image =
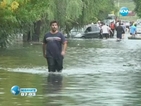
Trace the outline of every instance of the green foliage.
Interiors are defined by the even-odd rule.
[[[78,18],[79,18],[79,17],[82,13],[83,4],[81,0],[70,0],[67,5],[66,12],[66,17],[67,15],[66,20],[72,19],[70,20],[74,20]]]
[[[136,6],[135,10],[138,16],[141,17],[141,1],[139,0],[133,0]]]

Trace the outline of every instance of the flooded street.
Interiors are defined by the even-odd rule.
[[[6,50],[0,50],[0,106],[141,106],[141,40],[135,40],[123,39],[122,41],[118,42],[114,39],[103,40],[99,39],[72,39],[68,41],[68,46],[67,53],[64,60],[64,69],[62,73],[50,74],[47,73],[47,68],[46,61],[42,55],[42,45],[22,44],[10,47]],[[22,97],[19,95],[16,96],[11,93],[10,90],[13,85],[17,85],[23,88],[37,88],[37,92],[35,97]]]

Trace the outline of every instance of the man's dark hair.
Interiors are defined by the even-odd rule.
[[[137,24],[134,24],[134,26],[137,26]]]
[[[50,22],[50,27],[53,23],[57,23],[58,27],[59,26],[58,22],[55,20],[54,20]]]

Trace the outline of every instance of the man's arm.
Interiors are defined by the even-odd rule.
[[[64,36],[65,35],[61,34],[61,38],[62,46],[62,50],[61,55],[63,55],[64,56],[66,52],[67,46],[67,41]]]
[[[137,34],[137,28],[135,26],[135,34]]]
[[[108,28],[109,34],[111,32],[112,34],[113,32],[109,26]]]
[[[46,35],[45,35],[43,39],[43,43],[42,47],[43,51],[43,55],[46,59],[46,45],[47,47]]]
[[[124,35],[125,33],[125,32],[124,28],[122,28],[123,32]]]
[[[63,44],[63,47],[62,51],[66,52],[67,46],[67,42],[66,40]]]
[[[44,42],[42,46],[43,51],[43,55],[46,59],[46,44]]]
[[[66,40],[63,44],[63,46],[61,54],[62,55],[64,56],[66,53],[67,46],[67,42]]]

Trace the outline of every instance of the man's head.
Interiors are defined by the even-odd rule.
[[[104,21],[102,24],[105,25]]]
[[[138,24],[134,24],[135,28],[137,25]]]
[[[102,22],[100,21],[96,22],[99,24]]]
[[[52,32],[56,32],[58,30],[58,26],[59,26],[57,21],[52,21],[51,20],[50,25]]]

